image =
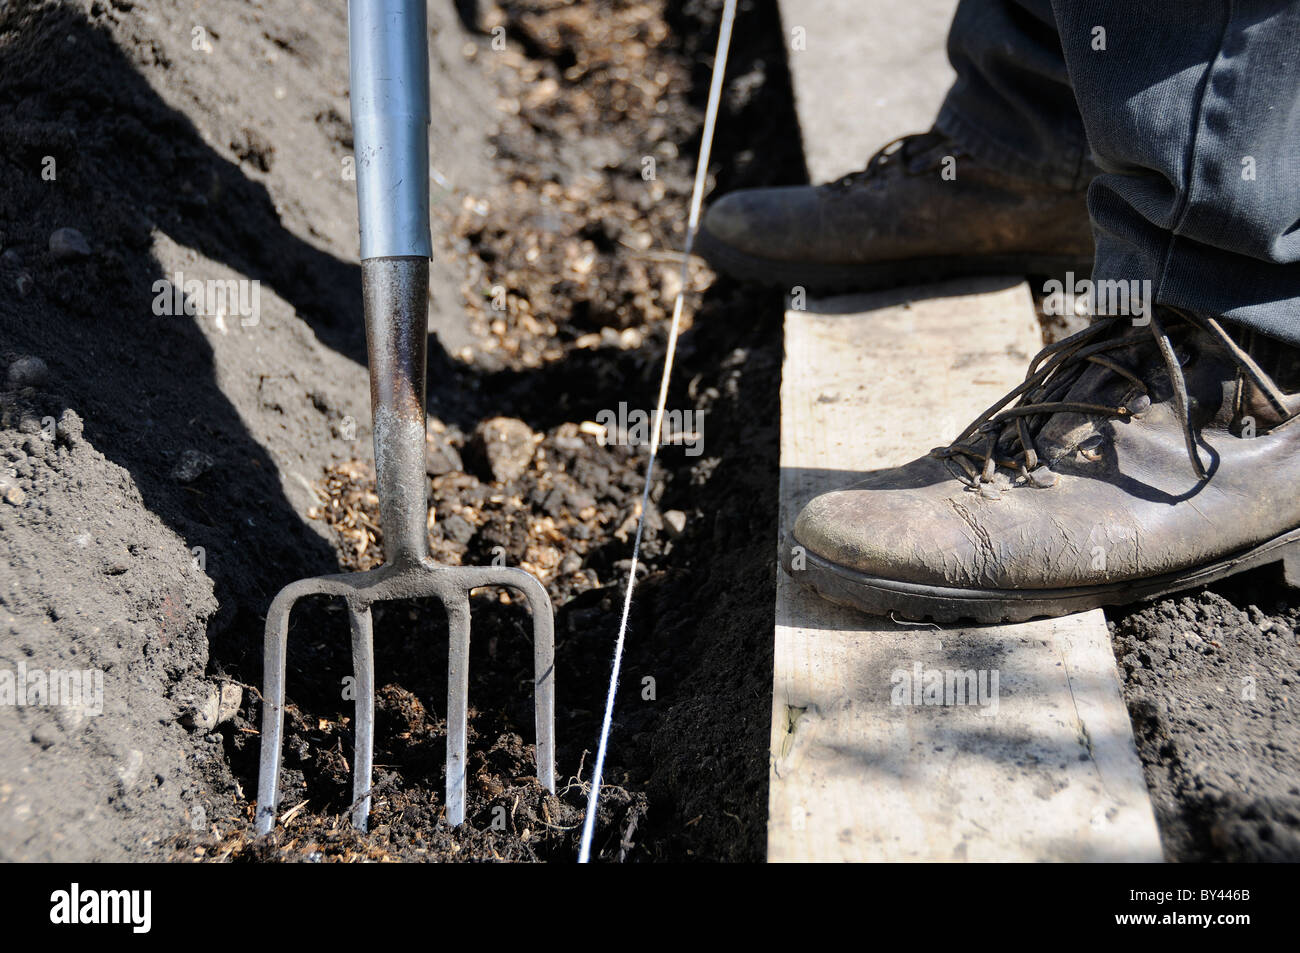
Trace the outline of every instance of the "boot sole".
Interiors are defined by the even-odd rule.
[[[950,623],[967,620],[983,623],[1022,622],[1041,617],[1055,617],[1102,607],[1150,601],[1173,593],[1202,586],[1248,570],[1282,562],[1286,583],[1300,589],[1300,529],[1294,529],[1254,548],[1209,564],[1156,577],[1110,584],[1047,590],[964,589],[922,585],[879,578],[834,563],[803,549],[804,568],[792,570],[792,547],[787,542],[782,545],[781,564],[791,578],[818,593],[825,600],[875,615],[894,615],[908,620]]]
[[[693,249],[715,269],[735,279],[765,287],[779,288],[788,292],[795,287],[803,287],[808,293],[820,296],[877,290],[905,285],[922,284],[949,278],[1030,275],[1058,275],[1071,270],[1081,277],[1091,275],[1093,261],[1072,256],[1021,254],[986,256],[945,256],[854,264],[834,263],[796,263],[768,260],[739,251],[700,229]]]

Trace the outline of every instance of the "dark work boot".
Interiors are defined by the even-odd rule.
[[[1066,191],[1018,179],[966,155],[944,134],[933,131],[897,139],[874,156],[865,169],[827,185],[742,190],[725,195],[708,209],[694,247],[715,269],[736,278],[789,289],[799,285],[818,295],[930,281],[954,276],[1091,273],[1093,243],[1084,190]]]
[[[1147,327],[1135,327],[1128,318],[1106,318],[1035,356],[1025,382],[980,416],[954,443],[899,468],[873,472],[849,487],[817,497],[801,512],[783,547],[783,563],[792,576],[833,601],[876,613],[947,622],[969,619],[981,622],[1019,621],[1153,598],[1279,561],[1291,586],[1300,581],[1300,350],[1236,329],[1230,334],[1214,319],[1159,308]]]

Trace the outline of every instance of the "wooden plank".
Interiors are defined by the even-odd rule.
[[[1122,697],[1104,618],[1100,611],[1019,625],[954,628],[894,624],[826,603],[781,574],[778,584],[770,785],[768,854],[770,860],[1026,860],[1161,860],[1158,835]],[[855,472],[900,464],[949,438],[1019,380],[1041,341],[1027,286],[1009,281],[984,281],[810,303],[810,310],[787,312],[782,390],[781,525],[784,530],[811,496],[850,483]],[[894,695],[904,677],[931,671],[977,671],[990,692],[980,704],[918,705]]]

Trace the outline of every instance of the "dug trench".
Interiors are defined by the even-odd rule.
[[[103,667],[106,711],[97,718],[34,709],[0,710],[0,856],[10,859],[385,860],[571,860],[575,855],[644,475],[645,448],[597,438],[610,413],[651,408],[657,390],[721,3],[648,0],[572,5],[552,0],[430,5],[435,107],[428,459],[431,551],[445,563],[522,565],[543,579],[557,608],[558,794],[547,795],[534,777],[528,613],[501,592],[480,592],[473,604],[468,824],[453,831],[444,822],[446,624],[438,603],[394,604],[375,611],[378,695],[374,810],[368,835],[348,828],[352,746],[346,613],[323,600],[301,604],[291,629],[281,825],[267,842],[249,839],[259,744],[262,619],[276,589],[298,577],[376,566],[383,545],[371,470],[346,90],[345,27],[340,9],[283,1],[194,12],[181,1],[86,3],[11,2],[0,15],[0,355],[6,365],[0,500],[0,663]],[[761,860],[765,852],[777,498],[782,301],[713,276],[694,264],[670,409],[693,413],[683,445],[663,448],[653,489],[595,845],[600,860]],[[1300,816],[1294,711],[1297,607],[1264,572],[1230,585],[1110,616],[1127,699],[1169,859],[1295,859]],[[741,2],[709,183],[713,191],[806,181],[775,2]],[[253,327],[216,314],[158,316],[153,288],[176,273],[262,280],[262,315]],[[89,253],[48,241],[63,226],[84,232]],[[1236,701],[1250,675],[1250,704]],[[53,155],[58,178],[40,176]]]

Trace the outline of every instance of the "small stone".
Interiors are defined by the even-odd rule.
[[[564,486],[564,500],[571,512],[577,515],[590,508],[594,508],[597,504],[596,496],[576,481],[565,481]]]
[[[474,536],[475,528],[461,516],[453,514],[440,521],[441,526],[446,537],[458,543],[465,544]]]
[[[139,776],[144,763],[144,753],[139,749],[129,749],[122,757],[117,769],[118,776],[124,788],[131,788]]]
[[[619,576],[626,577],[629,571],[632,567],[632,559],[617,560],[613,565],[614,570]],[[638,561],[636,565],[637,579],[638,581],[644,578],[648,573],[649,569],[643,561]]]
[[[130,570],[130,564],[124,559],[119,558],[117,559],[111,559],[106,562],[104,566],[104,572],[109,575],[122,575]]]
[[[992,501],[996,501],[1001,499],[1001,492],[998,487],[990,483],[981,483],[979,486],[979,495],[983,498]]]
[[[7,488],[4,492],[4,497],[5,501],[14,506],[22,506],[26,499],[26,495],[22,488],[15,485]]]
[[[242,690],[239,686],[226,683],[221,685],[209,684],[206,689],[193,705],[182,714],[180,721],[184,726],[198,731],[207,732],[234,718],[242,703]]]
[[[56,261],[71,261],[86,257],[91,254],[91,249],[85,237],[77,229],[66,227],[55,230],[49,237],[49,251]]]
[[[13,390],[19,390],[25,387],[41,387],[48,378],[48,367],[42,359],[29,355],[18,358],[9,365],[7,377],[9,388]]]
[[[31,740],[43,749],[48,749],[61,740],[60,733],[56,726],[48,723],[37,726],[32,732]]]
[[[578,572],[582,567],[582,559],[577,554],[571,553],[564,557],[560,566],[560,572],[563,574],[570,574]]]
[[[542,508],[545,513],[555,519],[561,519],[565,502],[565,493],[558,487],[551,490],[545,497],[542,503]]]
[[[1054,472],[1047,466],[1040,466],[1029,474],[1029,483],[1036,488],[1049,488],[1055,485],[1059,479],[1059,475]]]
[[[171,472],[172,478],[184,484],[192,483],[209,470],[216,463],[210,455],[196,450],[187,450],[182,453],[180,460]]]
[[[221,724],[230,721],[237,715],[243,701],[242,690],[240,686],[228,683],[223,683],[220,688],[217,719],[217,723]]]
[[[180,720],[185,727],[200,731],[208,731],[216,727],[220,703],[220,693],[216,686],[210,686],[208,691],[198,699],[192,707],[182,713]]]
[[[507,483],[517,479],[527,471],[533,459],[535,448],[534,434],[527,424],[515,418],[495,417],[482,422],[474,433],[470,449],[485,467],[493,482]]]
[[[56,437],[61,441],[69,445],[74,445],[81,439],[84,428],[82,420],[78,414],[72,409],[67,409],[62,414],[56,427]]]
[[[20,254],[14,249],[6,249],[0,256],[0,264],[10,267],[16,267],[20,266],[22,260]]]
[[[687,516],[683,511],[677,510],[668,510],[663,514],[665,525],[671,537],[678,537],[684,532],[687,521]]]
[[[430,431],[426,444],[426,473],[431,477],[457,472],[463,470],[463,465],[459,452],[444,434]]]
[[[21,296],[26,296],[34,289],[34,279],[28,274],[24,273],[17,276],[15,283],[16,289]]]

